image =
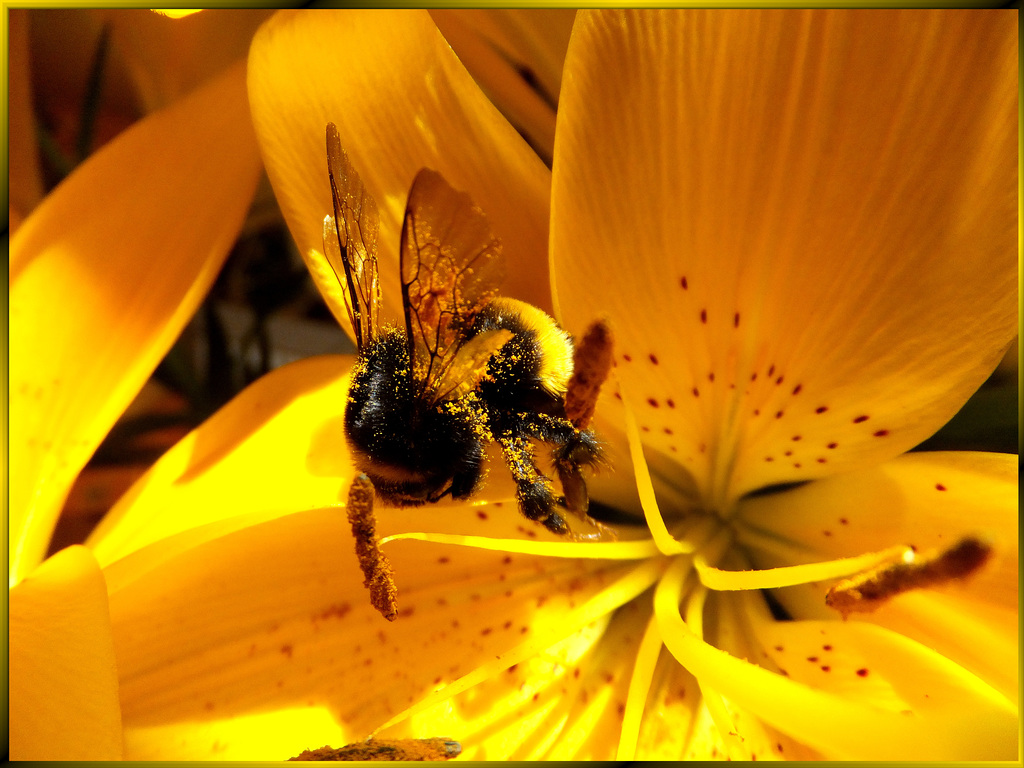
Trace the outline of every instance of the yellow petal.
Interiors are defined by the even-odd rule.
[[[552,259],[560,308],[568,330],[576,332],[600,312],[611,316],[619,343],[618,376],[639,413],[648,448],[669,453],[704,484],[704,497],[723,507],[747,490],[778,482],[825,475],[898,455],[940,427],[988,375],[1013,337],[1017,324],[1016,254],[1017,17],[997,11],[936,12],[772,11],[737,14],[679,11],[579,14],[570,47],[559,108],[552,194]]]
[[[35,130],[35,124],[32,100],[29,52],[29,11],[17,8],[9,13],[10,58],[9,63],[9,205],[23,220],[34,208],[43,196],[42,179]]]
[[[348,483],[355,474],[344,433],[343,413],[348,391],[348,374],[352,357],[324,356],[297,361],[261,377],[171,449],[132,487],[97,527],[87,542],[104,566],[150,544],[190,529],[203,529],[195,535],[205,539],[254,522],[253,515],[269,517],[343,502]]]
[[[247,113],[241,68],[235,68],[182,102],[139,123],[90,158],[37,208],[12,239],[10,260],[11,386],[11,574],[17,580],[41,559],[54,522],[73,479],[181,331],[212,282],[241,225],[257,182],[258,156]]]
[[[325,151],[325,124],[336,123],[344,146],[380,211],[379,249],[384,319],[397,320],[402,317],[398,275],[399,236],[408,192],[414,175],[424,166],[437,170],[457,189],[467,191],[488,216],[496,234],[501,238],[509,269],[503,292],[544,308],[551,308],[546,269],[549,171],[487,99],[462,66],[425,11],[349,11],[281,12],[264,25],[254,40],[249,59],[249,89],[252,114],[268,173],[300,253],[321,248],[323,216],[332,210]]]
[[[59,551],[9,592],[10,694],[10,758],[14,760],[117,760],[122,758],[122,738],[117,676],[106,587],[101,571],[88,551],[80,546]]]
[[[966,535],[980,535],[992,543],[994,556],[980,571],[964,581],[898,596],[871,613],[856,615],[856,620],[876,623],[898,631],[925,644],[982,677],[1012,699],[1017,698],[1019,545],[1017,457],[1003,454],[963,453],[909,453],[874,469],[822,480],[783,493],[761,496],[742,502],[740,538],[757,567],[771,567],[852,555],[893,545],[913,545],[920,553],[947,548]],[[824,595],[832,581],[779,590],[779,597],[794,616],[833,618],[837,614],[824,605]]]
[[[182,550],[151,569],[146,548],[120,562],[121,575],[111,583],[111,613],[120,674],[128,758],[175,758],[282,759],[313,745],[347,743],[362,737],[431,692],[527,641],[538,639],[545,648],[581,629],[566,618],[628,576],[636,566],[514,554],[416,542],[397,542],[386,547],[398,582],[399,619],[389,624],[369,604],[344,514],[336,508],[297,513],[241,529]],[[520,525],[514,517],[481,519],[474,508],[424,509],[383,511],[378,518],[383,534],[409,528],[427,516],[446,515],[467,532]],[[416,719],[416,735],[460,735],[440,732],[457,721],[469,723],[501,713],[476,711],[480,698],[470,691],[446,721]],[[601,635],[584,636],[576,646],[577,657]],[[329,713],[335,725],[326,731],[324,713]],[[280,711],[280,721],[259,715]]]

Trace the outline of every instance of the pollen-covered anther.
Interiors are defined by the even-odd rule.
[[[910,590],[937,586],[971,576],[983,567],[992,555],[992,545],[976,537],[965,537],[949,548],[918,556],[911,549],[907,549],[902,560],[882,565],[839,582],[830,588],[825,598],[826,605],[840,612],[845,618],[852,612],[872,612],[890,599]]]
[[[397,588],[394,581],[393,570],[389,561],[380,549],[376,538],[373,511],[374,488],[372,483],[365,474],[360,473],[353,481],[347,498],[347,515],[355,541],[355,549],[359,564],[364,576],[364,586],[369,590],[371,603],[387,620],[394,621],[397,617]]]
[[[288,760],[293,761],[407,761],[446,760],[457,756],[462,752],[461,744],[451,739],[442,737],[421,739],[370,739],[364,742],[358,742],[338,748],[327,746],[312,750],[305,750],[299,755]]]
[[[573,373],[568,383],[565,398],[565,410],[567,419],[578,429],[586,429],[593,417],[601,387],[609,375],[612,364],[613,340],[611,331],[606,321],[598,320],[591,325],[576,348],[573,359]],[[656,363],[656,358],[652,353],[651,357]]]

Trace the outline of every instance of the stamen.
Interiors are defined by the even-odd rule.
[[[359,564],[364,575],[364,587],[369,588],[371,604],[389,621],[394,621],[397,617],[397,593],[392,566],[386,557],[380,550],[375,537],[375,521],[373,515],[373,505],[374,491],[372,483],[365,474],[360,473],[353,481],[349,491],[346,511],[355,541],[355,549]]]
[[[705,681],[698,678],[698,683],[704,703],[722,738],[724,743],[739,747],[738,735],[735,731],[733,723],[721,694]],[[684,622],[696,638],[703,640],[704,636],[703,627],[703,614],[708,592],[707,588],[699,584],[692,589],[686,608]],[[719,542],[723,537],[718,537]]]
[[[439,703],[447,700],[489,679],[496,677],[511,666],[541,653],[546,649],[596,620],[609,615],[614,610],[637,597],[657,581],[665,569],[665,560],[648,558],[629,570],[626,574],[599,592],[578,608],[565,615],[559,624],[560,632],[532,638],[516,646],[444,687],[424,697],[377,728],[370,737]]]
[[[679,586],[686,571],[685,559],[677,558],[655,590],[654,605],[663,642],[672,655],[704,685],[722,692],[731,705],[744,710],[784,733],[794,734],[812,748],[836,756],[865,760],[920,759],[934,760],[950,754],[984,759],[1017,742],[1017,709],[1002,699],[977,678],[931,651],[928,661],[937,679],[945,679],[951,666],[961,671],[957,684],[973,703],[985,702],[984,712],[952,708],[936,716],[912,716],[878,707],[869,700],[851,696],[848,691],[828,692],[790,679],[717,648],[696,637],[679,613]],[[984,688],[986,693],[975,696],[974,691]]]
[[[439,737],[423,739],[404,739],[390,740],[370,739],[364,742],[358,742],[334,749],[328,746],[312,750],[306,750],[296,757],[289,758],[289,761],[402,761],[447,760],[456,757],[461,753],[462,747],[458,742],[448,738]]]
[[[513,539],[502,539],[467,535],[424,532],[404,532],[381,538],[380,546],[399,540],[414,540],[514,553],[556,557],[619,560],[640,560],[658,556],[659,552],[652,540],[597,542],[547,542]]]
[[[575,350],[573,358],[574,370],[568,383],[565,398],[565,408],[566,416],[577,429],[583,430],[588,427],[593,417],[601,387],[611,371],[613,340],[610,328],[605,320],[598,320],[591,325]]]
[[[839,578],[903,558],[911,549],[905,546],[896,546],[878,552],[823,562],[758,570],[730,571],[712,567],[699,557],[695,559],[694,564],[703,586],[718,591],[752,590],[777,588]]]
[[[658,549],[665,555],[689,554],[696,550],[690,543],[679,542],[669,532],[659,509],[649,470],[643,452],[643,447],[636,421],[629,406],[624,408],[626,432],[641,504],[647,523]]]
[[[652,614],[647,626],[638,651],[629,686],[616,757],[617,761],[634,761],[642,717],[650,690],[656,666],[663,644],[657,625],[656,617]]]
[[[851,612],[871,612],[896,595],[915,589],[930,587],[965,578],[977,572],[992,556],[991,544],[974,537],[966,537],[947,549],[916,558],[914,551],[909,551],[902,561],[879,567],[838,583],[829,589],[825,599],[826,605],[839,611],[845,619]]]

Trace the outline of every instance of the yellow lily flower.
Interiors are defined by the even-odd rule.
[[[256,34],[249,60],[249,104],[269,176],[299,249],[316,249],[331,195],[325,181],[324,126],[331,120],[380,208],[384,317],[399,317],[396,244],[409,181],[426,164],[471,193],[506,242],[509,294],[551,308],[544,270],[530,271],[549,251],[560,320],[577,334],[600,313],[611,318],[618,340],[617,383],[599,405],[614,471],[595,485],[595,497],[646,517],[651,530],[622,524],[618,541],[568,543],[522,520],[499,470],[477,503],[381,511],[378,524],[398,580],[400,618],[388,625],[369,605],[339,500],[354,471],[340,426],[350,360],[320,357],[279,369],[255,384],[166,455],[114,510],[88,542],[107,582],[127,758],[279,759],[328,742],[335,747],[370,735],[456,738],[466,758],[763,757],[1010,759],[1017,753],[1017,487],[1015,457],[979,454],[902,454],[948,419],[998,361],[1015,331],[1016,19],[1006,14],[720,13],[580,13],[566,57],[552,175],[482,95],[424,12],[279,13]],[[969,581],[901,595],[877,610],[845,622],[823,602],[828,584],[884,563],[892,548],[941,549],[973,533],[992,541],[991,561]],[[749,492],[800,481],[814,481],[774,493]]]
[[[240,228],[254,192],[260,165],[245,98],[243,67],[237,65],[190,96],[140,122],[93,155],[31,212],[10,242],[10,463],[9,467],[10,699],[10,755],[16,759],[108,759],[121,756],[122,742],[113,645],[104,579],[92,554],[80,547],[64,550],[40,565],[63,502],[77,474],[159,362],[210,287]]]

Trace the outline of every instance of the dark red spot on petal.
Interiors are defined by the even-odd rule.
[[[694,397],[699,397],[699,390],[697,387],[693,387],[691,391]]]
[[[828,410],[828,406],[819,406],[815,411],[816,414],[821,414],[827,411]]]
[[[775,384],[780,386],[784,379],[784,375],[781,375],[776,379]]]
[[[791,456],[792,456],[793,452],[790,450],[788,450],[783,454],[788,457]]]
[[[489,627],[486,627],[482,629],[480,633],[482,636],[486,636],[490,634],[493,630]]]
[[[478,510],[476,514],[479,519],[484,520],[488,519],[488,517],[487,513],[481,510]]]
[[[775,417],[777,419],[781,419],[784,414],[784,411],[780,411],[776,412]]]
[[[650,433],[650,427],[645,425],[643,425],[642,427],[641,425],[641,430],[646,433]]]
[[[438,558],[437,562],[440,564],[446,564],[450,562],[450,558],[446,556],[443,556]]]
[[[848,525],[849,522],[847,518],[843,517],[844,518],[839,518],[838,522],[842,525]]]
[[[802,439],[802,436],[800,435],[795,435],[790,439],[793,441],[798,441]]]
[[[675,406],[674,400],[670,399],[669,398],[666,402],[667,407],[671,409],[676,407]]]
[[[823,533],[823,535],[827,537],[831,537],[832,536],[832,532],[828,530],[824,530]]]
[[[817,663],[819,659],[818,658],[817,656],[809,656],[808,658],[807,656],[807,661],[814,663]]]
[[[826,665],[822,665],[821,668],[821,670],[825,672],[829,672],[830,670],[830,666]]]
[[[664,429],[663,427],[663,432],[667,435],[672,435],[674,431],[670,428],[666,427]]]
[[[681,287],[684,291],[688,289],[688,283],[687,278],[686,276],[682,276],[680,281]]]
[[[793,466],[795,468],[801,468],[803,464],[799,463],[794,463]]]
[[[825,446],[829,449],[834,449],[838,446],[838,442],[832,442]]]
[[[792,391],[792,395],[796,395],[800,393],[802,389],[802,384],[798,384]]]
[[[653,354],[649,354],[649,358],[652,364],[657,365],[659,364],[658,358],[652,353]]]
[[[709,372],[708,377],[709,382],[714,382],[715,380],[715,376],[714,372]]]
[[[827,651],[831,651],[833,648],[833,646],[829,644],[826,644],[822,646],[823,650]]]
[[[754,417],[755,416],[759,416],[760,415],[760,411],[759,409],[755,409],[753,412]]]
[[[752,382],[756,381],[757,377],[757,373],[755,372],[753,373],[752,374],[750,380]]]
[[[652,398],[648,398],[647,402],[651,407],[655,408],[659,407],[658,401],[656,399]]]
[[[280,652],[289,658],[291,658],[293,653],[293,646],[289,644],[281,645]]]
[[[856,674],[861,677],[865,677],[869,674],[869,670],[866,668],[861,668],[856,671]]]
[[[509,555],[507,555],[503,557],[502,562],[503,564],[507,565],[512,563],[512,557]]]
[[[853,423],[861,423],[869,419],[869,415],[861,415],[853,419]]]
[[[701,322],[704,324],[708,323],[707,322],[707,313],[706,309],[702,309],[700,314]]]
[[[632,356],[627,353],[622,354],[622,359],[626,362],[631,362],[632,360]]]
[[[767,373],[767,375],[769,378],[773,375],[775,371],[775,367],[773,363],[769,369]]]
[[[784,651],[784,647],[780,645],[778,645],[774,647],[775,650],[779,652],[783,652]]]
[[[936,484],[935,488],[939,491],[945,491],[948,489],[942,484]]]
[[[819,457],[816,459],[817,463],[827,463],[827,460],[823,457]]]
[[[770,456],[766,456],[764,460],[767,462],[769,462],[774,461],[774,458]]]
[[[622,396],[620,392],[616,391],[614,394],[615,398],[621,401],[622,400]]]
[[[740,322],[740,315],[737,311],[734,315],[733,321],[734,327],[738,327]]]
[[[879,430],[873,433],[873,436],[878,437],[883,437],[888,435],[889,431],[884,429],[883,430]]]

